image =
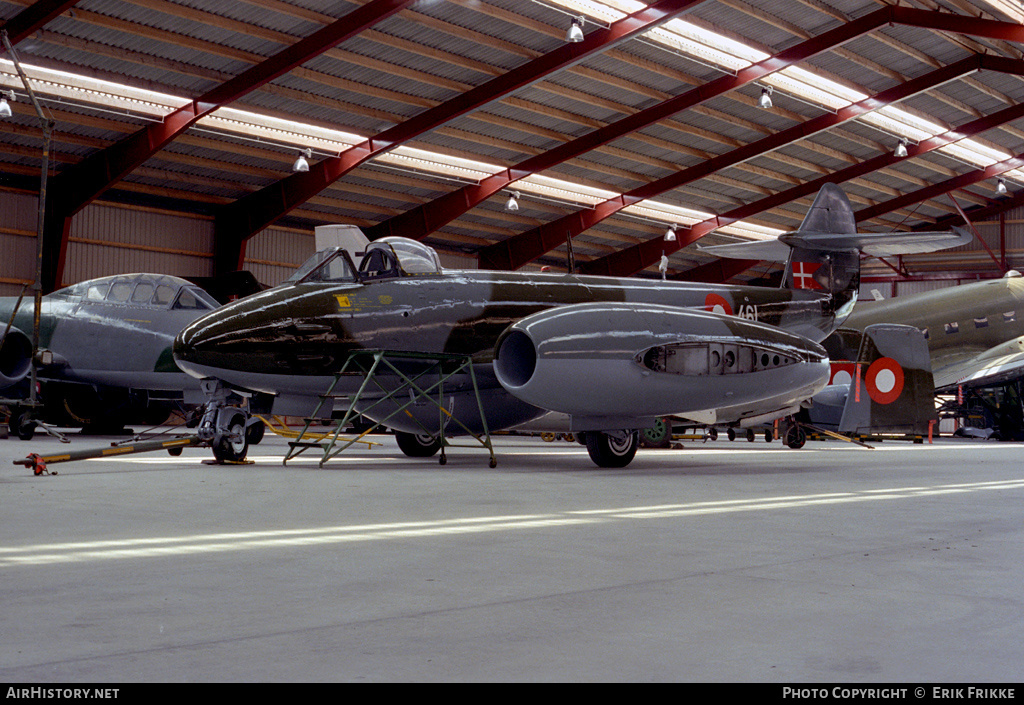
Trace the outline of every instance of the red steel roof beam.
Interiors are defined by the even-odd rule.
[[[73,214],[161,149],[201,118],[217,109],[238,99],[405,8],[416,0],[373,0],[329,25],[298,41],[272,57],[254,66],[167,115],[161,123],[152,124],[86,159],[57,177],[65,188],[65,210]]]
[[[478,253],[481,268],[502,269],[516,269],[559,246],[567,236],[573,237],[629,206],[679,187],[736,164],[831,128],[862,115],[983,68],[1024,73],[1024,61],[988,61],[984,55],[975,55],[894,87],[832,113],[827,113],[672,174],[596,205],[592,208],[574,213],[484,248]]]
[[[996,163],[984,168],[979,168],[949,179],[874,205],[855,212],[854,216],[857,221],[867,220],[892,211],[902,208],[990,179],[995,178],[1008,171],[1024,167],[1024,152],[1006,160]]]
[[[905,8],[885,7],[741,71],[737,76],[727,76],[604,127],[486,178],[478,184],[472,184],[363,230],[372,239],[392,234],[420,239],[442,227],[517,180],[552,167],[723,93],[785,67],[786,62],[795,62],[893,22],[926,27],[936,24],[946,30],[946,23],[936,22],[928,11]],[[969,23],[971,30],[984,36],[1020,36],[1019,26],[983,20]]]
[[[288,47],[272,57],[249,69],[167,115],[162,122],[151,124],[101,151],[95,153],[58,175],[54,180],[48,204],[44,242],[43,288],[52,292],[62,281],[71,217],[129,173],[159,151],[198,120],[222,105],[229,103],[271,81],[290,70],[401,10],[415,0],[372,0],[329,25]]]
[[[888,8],[884,8],[739,71],[735,76],[727,75],[577,138],[484,179],[478,184],[472,184],[364,230],[372,240],[387,235],[399,235],[420,239],[442,227],[517,180],[560,164],[713,98],[743,86],[781,69],[853,39],[888,23],[892,19]],[[495,268],[516,268],[495,263]],[[558,236],[563,243],[565,233],[563,229]],[[559,243],[547,247],[546,252]]]
[[[644,8],[586,36],[582,42],[565,44],[510,71],[443,103],[439,104],[348,149],[337,157],[329,158],[311,166],[309,171],[296,173],[220,209],[217,218],[218,237],[241,243],[322,191],[348,172],[372,158],[458,117],[539,81],[550,75],[656,27],[706,0],[659,0]],[[232,266],[225,259],[219,266]]]
[[[640,271],[659,261],[662,253],[670,254],[694,242],[714,230],[818,191],[826,182],[840,183],[929,152],[1017,119],[1024,117],[1024,103],[1008,107],[993,114],[970,122],[960,127],[908,147],[908,156],[902,158],[886,153],[786,190],[692,225],[687,229],[677,229],[677,241],[665,242],[660,238],[646,241],[595,260],[580,264],[580,270],[586,273],[627,276]]]

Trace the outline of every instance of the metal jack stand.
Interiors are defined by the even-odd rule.
[[[387,420],[401,413],[407,413],[409,407],[420,401],[432,403],[439,411],[440,465],[447,462],[445,448],[456,444],[449,443],[445,437],[445,428],[453,422],[489,452],[491,469],[497,465],[470,356],[440,353],[435,354],[384,350],[359,350],[351,352],[325,394],[321,396],[315,411],[295,441],[289,442],[290,449],[283,463],[314,447],[321,448],[323,452],[320,466],[354,444],[364,442],[363,437],[386,424]],[[461,373],[468,373],[479,411],[483,432],[482,437],[473,433],[444,407],[444,382]],[[309,426],[326,403],[337,399],[350,399],[348,408],[334,432],[318,440],[304,440],[308,435]],[[402,398],[408,399],[389,414],[353,439],[339,438],[342,431],[357,415],[369,413],[381,405]],[[356,394],[334,393],[341,378],[361,373],[363,380]],[[402,362],[424,367],[413,374],[407,373],[398,367]],[[380,378],[383,374],[391,384],[387,387]],[[368,405],[356,411],[361,402]],[[421,425],[425,433],[433,434]]]

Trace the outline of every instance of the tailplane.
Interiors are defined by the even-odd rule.
[[[785,262],[786,268],[782,284],[783,288],[819,291],[834,295],[837,309],[855,300],[859,284],[861,253],[878,257],[929,252],[967,244],[973,237],[966,231],[955,227],[953,231],[931,232],[857,233],[855,215],[847,197],[840,187],[828,182],[819,191],[798,230],[782,234],[776,240],[756,241],[706,247],[700,248],[703,252],[731,258]]]

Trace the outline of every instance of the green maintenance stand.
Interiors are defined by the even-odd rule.
[[[438,408],[441,446],[439,464],[447,463],[445,447],[477,447],[452,444],[445,438],[445,429],[453,422],[489,452],[489,467],[494,468],[497,464],[470,356],[444,353],[427,353],[385,350],[358,350],[351,352],[325,393],[321,395],[315,411],[305,424],[296,440],[289,442],[289,450],[284,459],[285,463],[312,448],[321,448],[320,467],[376,429],[387,425],[387,420],[402,413],[413,419],[407,409],[417,403],[431,403]],[[444,384],[453,377],[468,372],[478,409],[483,432],[482,436],[473,433],[444,407]],[[310,436],[309,428],[326,403],[332,406],[337,399],[349,399],[348,408],[334,431],[314,440],[303,440]],[[354,438],[342,438],[341,433],[356,417],[390,401],[406,399],[393,411]],[[334,393],[341,378],[359,373],[364,379],[355,395]],[[404,363],[412,363],[419,368],[412,375],[399,368]],[[399,384],[390,388],[383,386],[382,375],[393,383],[396,378]],[[425,434],[433,434],[420,424]],[[362,403],[361,412],[355,409]]]

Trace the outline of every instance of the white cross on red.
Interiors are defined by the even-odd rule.
[[[821,289],[822,287],[813,279],[813,275],[821,265],[821,263],[798,262],[794,262],[792,274],[795,287],[799,289]]]

